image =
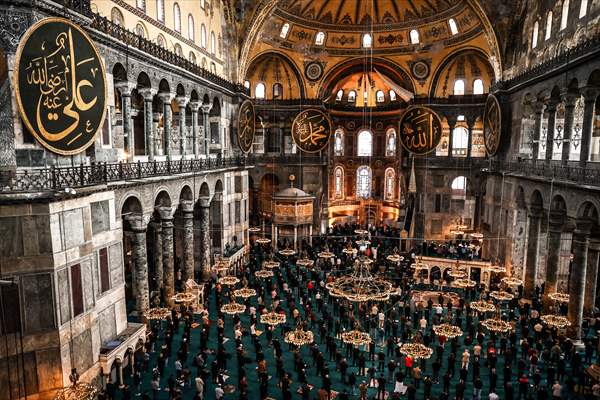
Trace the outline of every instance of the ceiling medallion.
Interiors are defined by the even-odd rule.
[[[328,145],[332,130],[332,126],[331,121],[326,113],[318,109],[307,109],[299,113],[293,121],[291,135],[294,142],[299,149],[307,153],[316,153],[322,150]]]
[[[422,60],[418,60],[420,61],[413,62],[410,67],[411,67],[411,72],[414,78],[421,81],[426,80],[429,75],[430,71],[430,67],[428,63]]]
[[[346,125],[349,131],[350,130],[354,130],[356,127],[356,123],[353,121],[348,121]]]
[[[440,117],[432,110],[426,107],[420,106],[412,106],[402,116],[400,122],[400,142],[406,150],[414,154],[423,155],[435,150],[440,142],[442,134],[442,126]]]
[[[311,81],[317,81],[322,77],[324,70],[323,66],[321,63],[317,62],[311,62],[306,65],[305,70],[305,76]]]
[[[499,102],[496,96],[490,94],[487,99],[484,111],[484,130],[483,134],[486,151],[489,156],[494,156],[498,151],[500,145],[501,135],[501,110]]]

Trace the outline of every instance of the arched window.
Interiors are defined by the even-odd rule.
[[[411,44],[417,44],[420,42],[419,33],[418,31],[413,29],[413,30],[410,31],[410,40]]]
[[[211,62],[210,67],[210,72],[216,75],[217,71],[216,70],[216,64],[213,62]]]
[[[362,47],[365,48],[371,48],[372,46],[372,38],[371,34],[367,33],[366,32],[363,36],[362,41]]]
[[[356,92],[353,90],[351,90],[348,94],[348,102],[350,103],[354,103],[356,100]]]
[[[123,15],[119,9],[115,7],[111,9],[111,21],[115,24],[119,26],[124,26],[124,19]]]
[[[207,47],[207,33],[206,28],[204,24],[201,24],[201,45],[205,50]]]
[[[531,48],[534,49],[537,47],[538,38],[539,24],[537,21],[534,24],[532,36],[532,41]]]
[[[183,57],[183,53],[182,48],[179,44],[176,44],[174,48],[176,56]]]
[[[162,23],[164,23],[165,19],[165,7],[164,0],[157,0],[157,20]]]
[[[255,88],[255,98],[260,99],[264,99],[265,97],[265,87],[264,83],[258,83]]]
[[[476,95],[480,95],[484,93],[484,87],[483,80],[481,79],[475,79],[474,83],[473,84],[473,94]]]
[[[343,190],[344,176],[344,172],[343,167],[339,166],[335,168],[334,177],[335,198],[344,198],[343,194],[344,194]]]
[[[383,91],[382,90],[378,90],[376,93],[376,101],[379,103],[381,103],[385,101],[385,96]]]
[[[547,16],[546,25],[545,36],[545,40],[549,40],[551,38],[552,30],[552,26],[553,12],[551,11],[549,11]]]
[[[334,138],[334,155],[337,156],[343,156],[344,154],[344,132],[342,129],[338,129],[335,131]]]
[[[273,98],[279,98],[283,97],[283,88],[282,84],[278,83],[275,83],[273,86]]]
[[[216,39],[216,35],[215,37],[214,31],[211,31],[211,54],[215,55],[216,53],[217,44]]]
[[[200,6],[203,10],[205,7],[205,0],[200,0]]]
[[[363,156],[370,157],[372,154],[372,133],[367,130],[362,130],[358,135],[358,149],[357,156]]]
[[[345,90],[342,89],[338,90],[338,91],[336,95],[336,101],[338,102],[342,101],[344,93],[344,91]]]
[[[397,97],[396,98],[396,94],[394,90],[390,90],[389,93],[390,101],[396,101]]]
[[[146,30],[142,23],[137,23],[135,30],[136,35],[143,38],[147,38]]]
[[[387,132],[386,137],[386,156],[395,156],[396,154],[396,142],[397,144],[396,136],[396,132],[394,128],[390,128]]]
[[[467,179],[465,176],[459,176],[454,179],[451,184],[452,194],[453,196],[457,196],[466,197],[466,193]]]
[[[250,89],[251,85],[250,81],[249,80],[245,80],[244,82],[244,86],[246,89]]]
[[[280,37],[284,39],[287,38],[287,37],[290,27],[289,23],[284,23],[281,29],[280,33]]]
[[[321,46],[324,44],[325,38],[325,33],[323,32],[318,32],[315,37],[315,45]]]
[[[366,166],[362,166],[357,169],[357,186],[356,193],[358,198],[369,198],[371,194],[371,171],[370,167]]]
[[[560,29],[561,31],[565,29],[567,27],[569,10],[569,0],[564,0],[562,6],[561,20]]]
[[[458,28],[455,20],[451,18],[448,22],[449,24],[451,34],[454,35],[458,34]]]
[[[144,0],[136,0],[136,7],[141,10],[146,11],[146,1]]]
[[[193,63],[194,64],[196,64],[197,61],[195,53],[192,51],[190,51],[189,56],[189,61]]]
[[[195,29],[193,16],[190,13],[188,16],[188,37],[191,41],[195,41]]]
[[[466,157],[467,153],[469,136],[468,130],[464,127],[455,127],[452,133],[452,156],[459,157]]]
[[[454,87],[453,94],[456,95],[464,95],[465,93],[465,84],[464,80],[460,79],[457,79],[454,83]]]
[[[175,2],[173,7],[174,19],[174,29],[175,31],[180,33],[181,31],[181,13],[179,5]]]
[[[586,16],[587,14],[588,0],[581,0],[580,8],[579,13],[579,18],[582,18]]]
[[[166,41],[163,35],[161,34],[160,33],[157,37],[157,45],[162,48],[166,48]]]
[[[395,196],[394,197],[395,191],[395,172],[392,168],[388,168],[385,173],[385,200],[393,200]]]
[[[208,65],[207,61],[205,57],[203,57],[202,60],[202,68],[206,70],[208,66]]]

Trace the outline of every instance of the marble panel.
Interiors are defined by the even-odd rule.
[[[94,235],[98,233],[110,230],[110,223],[109,200],[94,202],[90,204],[91,208],[92,228],[92,232]]]
[[[124,280],[123,269],[123,260],[121,247],[121,243],[115,243],[109,247],[109,262],[111,273],[111,282],[113,287],[123,284]]]
[[[51,274],[38,274],[36,275],[26,275],[21,278],[21,282],[23,295],[24,325],[25,332],[29,334],[43,332],[55,328],[54,317],[54,309],[52,300],[53,296]]]
[[[111,340],[115,338],[117,334],[115,315],[115,310],[113,304],[104,310],[99,313],[98,320],[100,338],[101,344]]]

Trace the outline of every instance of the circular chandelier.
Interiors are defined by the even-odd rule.
[[[371,343],[371,338],[369,334],[365,332],[356,329],[349,331],[343,332],[341,335],[342,341],[346,344],[351,344],[357,347]]]
[[[89,383],[83,383],[79,382],[79,376],[76,370],[73,370],[70,376],[72,384],[69,386],[59,390],[53,400],[93,400],[97,398],[98,394],[98,389],[93,385]]]
[[[215,262],[213,269],[217,272],[219,273],[222,272],[226,272],[229,268],[229,262],[225,261],[226,260],[219,259],[219,260]]]
[[[296,265],[302,267],[309,268],[313,266],[314,265],[314,261],[310,259],[306,258],[303,258],[296,261]]]
[[[441,324],[433,326],[433,330],[437,336],[443,336],[450,339],[464,335],[460,327],[449,324]]]
[[[189,303],[194,301],[197,297],[197,296],[192,293],[186,292],[181,292],[183,293],[178,293],[171,297],[171,299],[175,301],[177,303]]]
[[[454,285],[460,288],[468,288],[475,287],[476,283],[474,280],[464,278],[460,278],[453,281]]]
[[[414,264],[413,262],[410,267],[416,270],[428,270],[430,265],[423,263],[421,259],[417,259]]]
[[[280,263],[276,261],[272,260],[268,260],[264,262],[263,263],[263,268],[268,269],[273,269],[279,267]]]
[[[229,276],[224,276],[218,279],[218,283],[222,285],[228,286],[232,286],[235,285],[241,281],[237,278],[238,277],[227,275]]]
[[[262,237],[257,239],[256,238],[256,242],[262,245],[265,245],[271,243],[271,239],[266,238]]]
[[[400,353],[413,358],[414,359],[429,359],[433,353],[433,349],[430,348],[420,343],[405,343],[400,346]]]
[[[361,229],[357,229],[354,231],[356,235],[362,236],[367,235],[369,232],[367,230]]]
[[[493,273],[504,273],[508,270],[503,266],[501,266],[497,264],[493,264],[488,267],[488,270]]]
[[[484,235],[483,234],[478,232],[475,232],[470,234],[471,238],[478,240],[479,240],[483,239]]]
[[[249,227],[248,230],[248,232],[252,233],[256,233],[261,231],[261,228],[257,227]]]
[[[398,289],[389,281],[380,277],[372,275],[367,266],[366,258],[363,255],[360,260],[356,260],[354,270],[351,274],[342,276],[336,279],[332,282],[326,284],[326,288],[333,297],[341,297],[354,302],[381,301],[387,301],[391,296],[399,293]]]
[[[222,306],[221,308],[221,312],[231,315],[243,313],[246,309],[246,306],[243,304],[241,304],[233,302],[234,303],[229,303]]]
[[[462,279],[466,278],[467,274],[467,272],[461,269],[455,268],[457,269],[453,268],[449,270],[447,274],[451,277],[457,279]]]
[[[335,257],[335,254],[327,250],[323,251],[318,253],[318,257],[323,258],[331,258]]]
[[[292,249],[284,249],[279,251],[279,254],[286,257],[295,255],[296,253],[296,251]]]
[[[493,303],[484,301],[475,301],[470,303],[470,307],[480,313],[490,312],[494,312],[496,309],[495,305]]]
[[[258,278],[264,279],[273,277],[274,275],[273,271],[264,269],[263,270],[259,270],[255,272],[255,276]]]
[[[504,321],[499,318],[489,318],[480,323],[490,331],[498,333],[504,333],[509,331],[513,328],[512,327],[508,322]]]
[[[513,277],[506,277],[501,279],[501,282],[509,286],[519,286],[523,284],[523,282],[521,279]]]
[[[310,331],[306,331],[301,327],[297,327],[296,329],[291,331],[286,334],[284,338],[285,342],[291,344],[295,345],[299,347],[305,345],[313,343],[314,339],[314,334]]]
[[[396,263],[403,261],[404,258],[403,257],[396,254],[393,254],[388,256],[387,255],[386,259],[391,262]]]
[[[255,289],[247,288],[246,287],[241,289],[235,289],[233,293],[235,297],[248,298],[256,295],[256,291]]]
[[[260,317],[260,322],[268,325],[275,326],[286,322],[286,318],[285,314],[281,314],[274,311],[271,311],[271,312],[263,314]]]
[[[569,301],[569,294],[556,292],[548,295],[548,297],[554,301],[562,303],[568,303]]]
[[[457,229],[452,229],[451,231],[450,229],[450,234],[455,235],[455,236],[464,235],[465,232],[463,230]]]
[[[490,297],[498,301],[509,301],[513,299],[514,295],[506,291],[501,290],[499,291],[491,291],[489,294]]]
[[[370,245],[372,243],[369,240],[361,239],[354,242],[360,247],[365,247]]]
[[[342,250],[343,253],[349,255],[353,255],[357,254],[358,250],[354,248],[350,247],[349,248],[347,247]]]
[[[155,308],[150,308],[143,313],[144,317],[148,320],[164,320],[171,316],[171,312],[168,308],[158,307],[153,307]]]
[[[540,318],[542,322],[551,327],[559,329],[563,329],[571,325],[571,323],[566,317],[554,314],[549,314],[547,315],[542,315]]]

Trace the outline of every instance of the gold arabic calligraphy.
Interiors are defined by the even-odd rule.
[[[438,144],[441,138],[441,127],[438,117],[428,110],[423,108],[415,108],[406,112],[401,121],[401,139],[404,146],[408,151],[419,154],[425,154],[434,149]]]
[[[327,116],[322,112],[318,110],[307,110],[299,114],[293,124],[293,138],[296,143],[303,151],[310,152],[316,152],[322,150],[328,143],[331,132],[330,122]]]

